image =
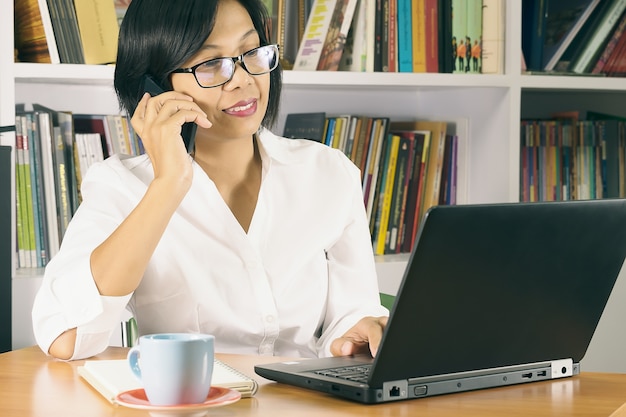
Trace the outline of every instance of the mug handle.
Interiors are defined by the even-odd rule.
[[[140,349],[139,351],[140,346],[138,345],[133,347],[132,347],[128,353],[127,358],[128,363],[132,372],[135,376],[141,383],[142,380],[141,371],[138,360],[139,359]]]

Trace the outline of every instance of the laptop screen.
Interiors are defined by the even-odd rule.
[[[387,327],[370,379],[372,386],[393,379],[435,375],[570,358],[576,363],[583,357],[623,263],[626,253],[626,200],[611,200],[447,206],[432,207],[423,222],[391,315],[391,325]]]

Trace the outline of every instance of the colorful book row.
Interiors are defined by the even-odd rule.
[[[342,151],[360,168],[366,212],[369,220],[374,251],[376,255],[410,252],[422,218],[431,206],[443,204],[457,204],[456,190],[458,173],[458,135],[451,133],[454,127],[452,123],[441,121],[426,121],[392,122],[389,118],[352,115],[326,116],[324,112],[314,113],[292,113],[287,116],[283,135],[292,138],[304,138],[318,141]]]
[[[521,201],[553,201],[626,197],[625,165],[626,155],[626,122],[622,120],[607,119],[601,120],[524,120],[521,124]]]
[[[80,182],[90,166],[114,153],[121,153],[133,155],[144,153],[138,138],[132,131],[125,117],[117,115],[82,115],[57,111],[35,104],[29,112],[20,107],[16,113],[16,215],[18,264],[19,268],[42,267],[58,252],[60,243],[71,218],[80,203]]]

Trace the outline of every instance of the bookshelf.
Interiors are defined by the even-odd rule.
[[[612,78],[526,75],[521,73],[521,1],[505,0],[506,4],[505,28],[505,71],[499,75],[409,73],[284,72],[282,112],[274,131],[281,134],[286,113],[324,111],[328,114],[388,115],[394,120],[428,119],[465,120],[467,127],[465,169],[459,174],[465,188],[460,203],[519,202],[520,139],[519,132],[521,118],[539,116],[556,109],[577,104],[594,107],[597,111],[605,111],[626,100],[626,79]],[[13,0],[0,0],[4,13],[0,14],[0,121],[2,125],[14,123],[14,103],[40,103],[49,107],[83,113],[116,113],[118,107],[112,84],[113,66],[13,63],[13,25],[12,14]],[[624,334],[619,318],[626,315],[626,277],[620,277],[589,353],[588,363],[591,369],[626,372],[626,360],[618,354],[626,348],[626,337],[614,341],[615,335]],[[13,330],[14,348],[34,343],[30,329],[30,306],[42,274],[41,270],[17,270],[13,262]],[[408,255],[389,255],[378,258],[377,267],[381,291],[393,294],[398,290]],[[10,134],[1,136],[1,145],[14,146],[14,136]],[[613,350],[607,354],[605,349],[609,344]]]

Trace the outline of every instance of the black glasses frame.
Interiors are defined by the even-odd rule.
[[[247,51],[238,56],[232,57],[224,57],[214,58],[197,64],[188,68],[179,68],[171,72],[174,73],[192,73],[199,86],[203,88],[213,88],[221,86],[231,81],[235,73],[237,61],[239,62],[242,68],[249,74],[253,76],[266,74],[269,73],[278,67],[279,61],[279,53],[280,47],[276,44],[269,44],[260,46]],[[198,79],[196,73],[196,69],[209,62],[214,61],[222,60],[224,59],[230,59],[233,63],[233,70],[228,79],[216,85],[208,86],[203,86]],[[260,72],[252,72],[247,68],[243,59],[248,54],[258,50],[259,48],[274,47],[276,56],[275,61],[275,66],[266,71]]]

